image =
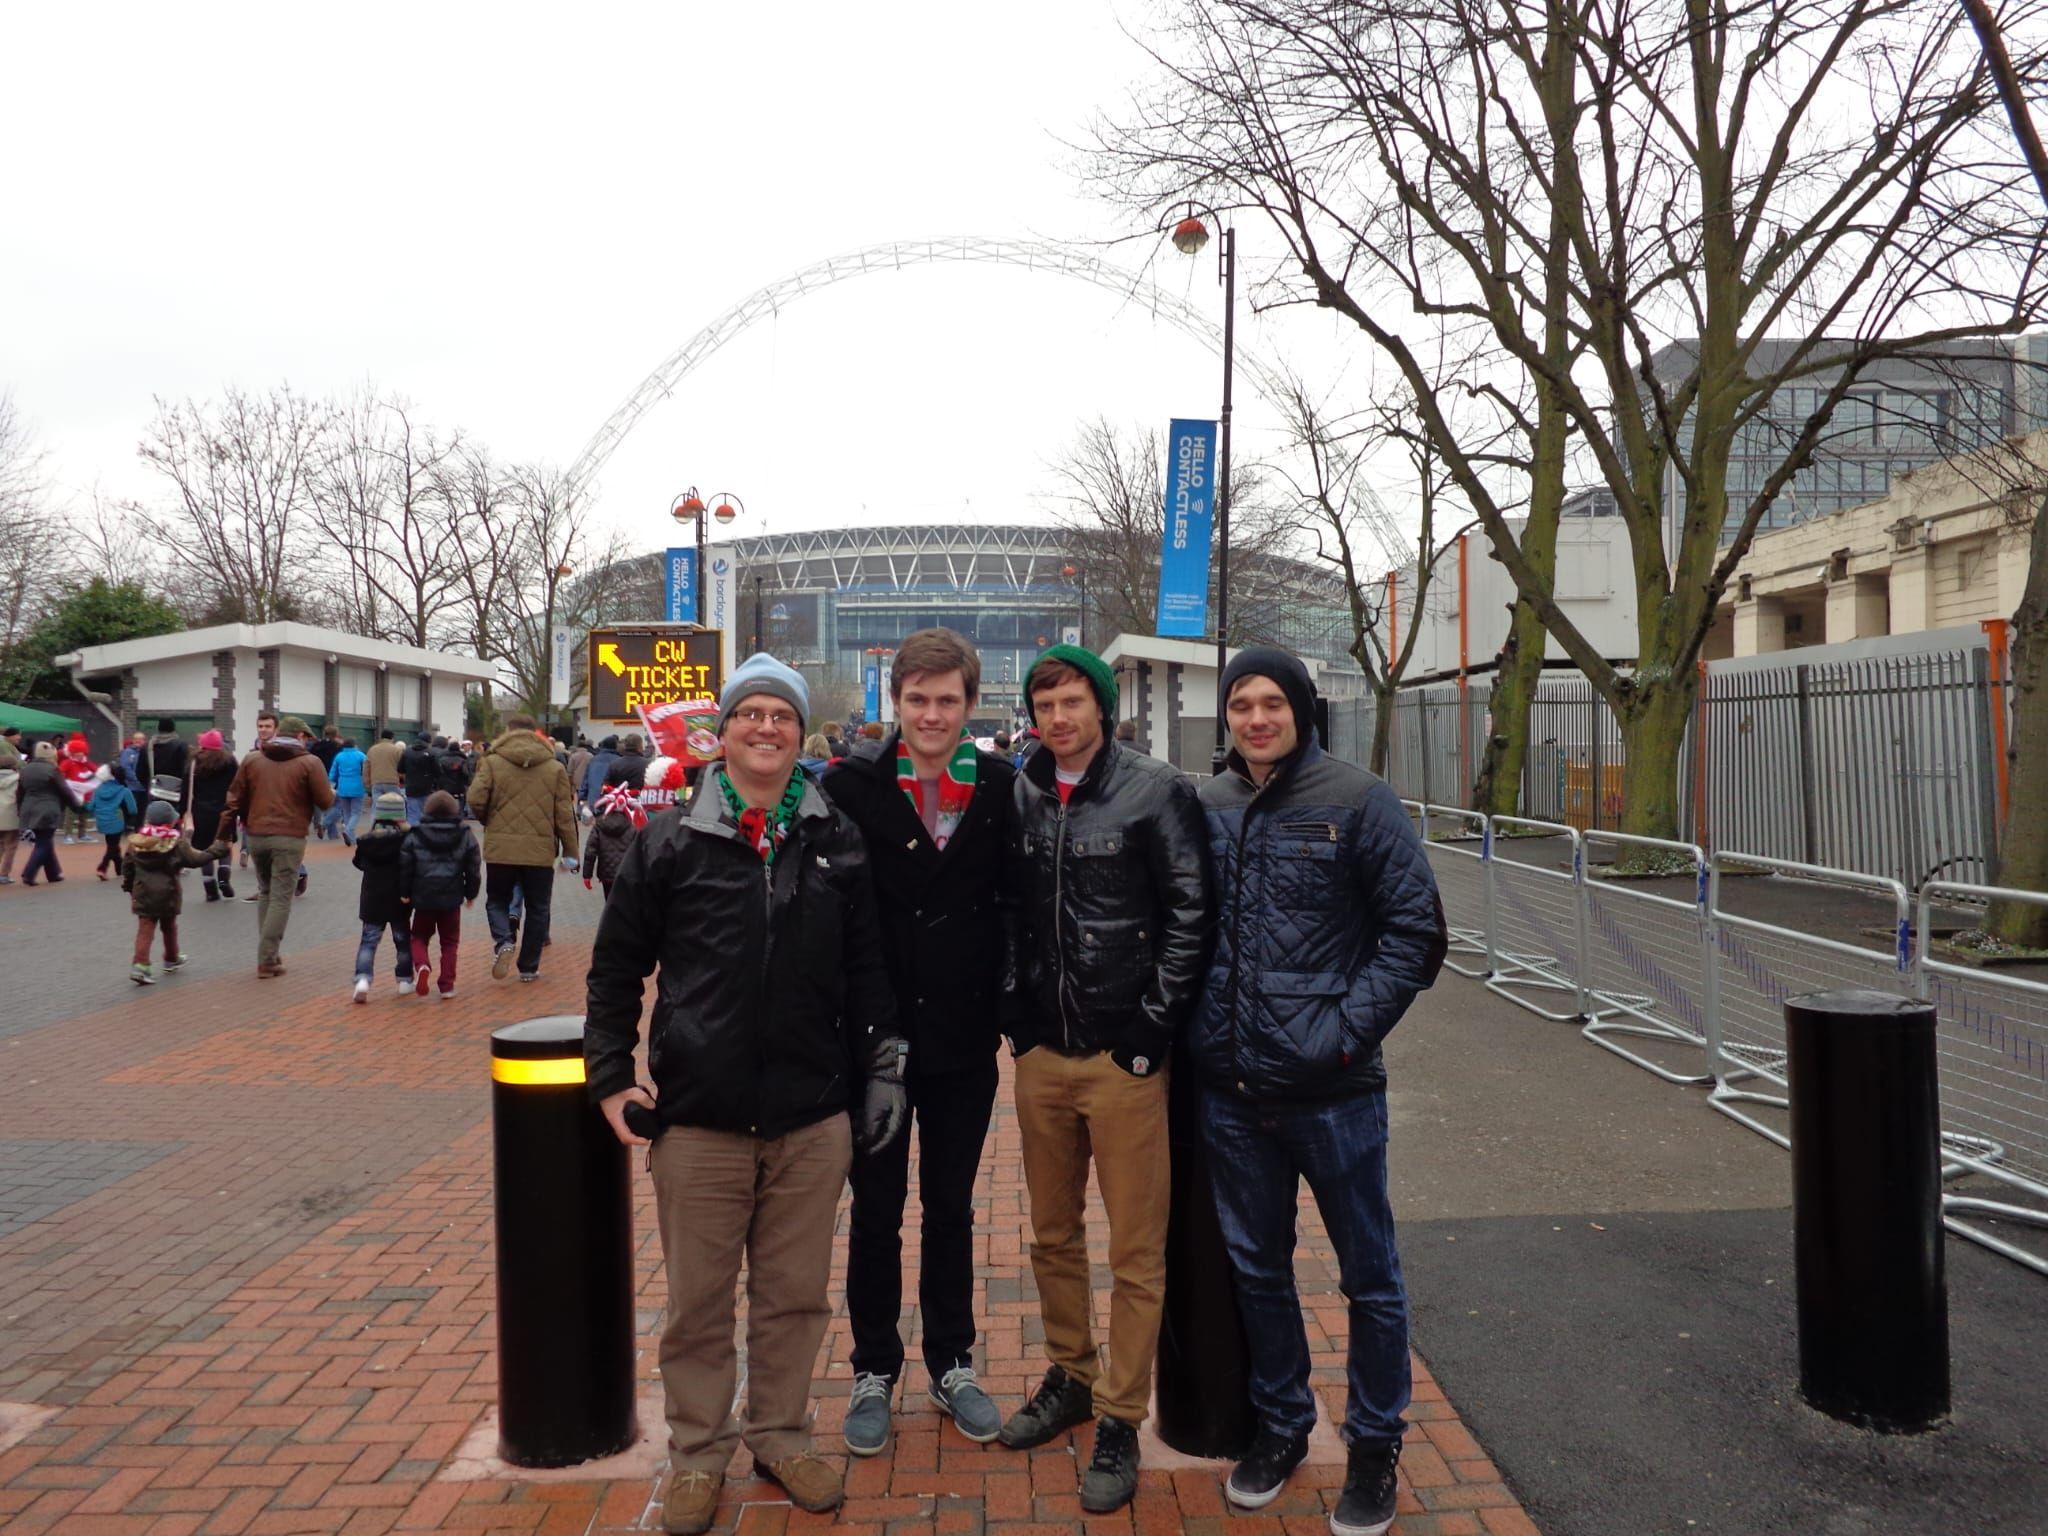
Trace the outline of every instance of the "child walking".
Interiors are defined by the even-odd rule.
[[[638,793],[629,782],[607,787],[597,802],[595,818],[587,835],[582,860],[585,889],[590,889],[593,877],[601,884],[607,900],[632,836],[647,823]]]
[[[103,855],[95,870],[101,882],[109,879],[109,868],[118,877],[122,872],[121,847],[125,836],[138,821],[141,814],[133,793],[117,775],[111,765],[103,764],[96,769],[87,807],[105,844]]]
[[[151,985],[156,979],[149,959],[158,930],[162,931],[165,972],[176,971],[187,960],[178,938],[178,919],[182,909],[182,871],[225,856],[227,846],[217,842],[204,849],[195,849],[179,830],[177,809],[168,802],[153,801],[145,814],[143,825],[127,838],[121,862],[123,889],[131,894],[131,909],[138,921],[131,977],[137,984]]]
[[[408,830],[402,796],[388,791],[375,798],[371,828],[356,843],[351,863],[363,873],[359,900],[360,940],[355,965],[353,1002],[365,1005],[372,984],[377,946],[388,930],[394,949],[397,996],[402,997],[413,990],[414,976],[408,914],[400,893],[402,850]]]
[[[419,824],[406,834],[401,852],[399,894],[411,909],[412,956],[417,996],[427,996],[430,978],[429,941],[438,935],[441,948],[439,994],[443,1001],[455,996],[461,907],[473,904],[482,886],[482,852],[461,818],[461,809],[453,794],[440,789],[426,797]]]

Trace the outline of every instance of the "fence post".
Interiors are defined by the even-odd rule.
[[[1997,831],[2002,832],[2009,809],[2009,769],[2007,735],[2010,645],[2009,621],[2003,617],[1980,621],[1986,634],[1989,669],[1989,683],[1986,692],[1989,704],[1990,733],[1997,787]]]
[[[1496,919],[1495,866],[1493,851],[1495,833],[1494,817],[1488,814],[1483,820],[1481,852],[1483,903],[1487,973],[1489,978],[1498,973],[1496,941],[1497,924]]]
[[[2000,652],[2004,638],[2002,634],[1993,637],[1993,645],[1988,652],[1970,651],[1972,726],[1977,767],[1978,833],[1983,850],[1982,868],[1986,875],[1996,869],[2007,813],[2009,767],[2005,750],[2003,682]],[[1993,624],[2003,627],[2005,620],[1984,621],[1988,632]]]
[[[1436,803],[1432,791],[1431,773],[1432,761],[1429,738],[1429,702],[1426,688],[1417,690],[1417,707],[1416,711],[1422,779],[1420,799],[1426,804]]]
[[[1604,797],[1604,754],[1602,747],[1599,710],[1600,704],[1599,693],[1588,684],[1587,719],[1588,759],[1591,773],[1590,800],[1586,819],[1588,828],[1597,829],[1601,827],[1600,812]]]
[[[1692,841],[1704,851],[1711,853],[1708,816],[1708,706],[1710,683],[1709,663],[1703,658],[1697,662],[1697,679],[1694,730],[1694,824],[1692,830]]]
[[[1816,802],[1817,798],[1814,743],[1810,686],[1811,667],[1802,663],[1795,670],[1795,683],[1797,726],[1797,743],[1801,809],[1802,863],[1817,864]]]

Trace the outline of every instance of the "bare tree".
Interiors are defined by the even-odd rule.
[[[454,579],[430,636],[433,643],[463,651],[485,661],[510,662],[514,640],[509,615],[523,599],[533,564],[516,511],[516,489],[513,479],[480,443],[465,442],[441,460],[433,476],[436,506],[444,532],[454,548]],[[487,680],[482,689],[486,714],[495,715],[494,689]]]
[[[539,716],[550,714],[551,638],[557,623],[576,623],[578,569],[592,557],[590,519],[592,504],[585,496],[585,486],[555,466],[532,464],[515,467],[509,475],[510,507],[524,579],[509,610],[496,618],[507,638],[503,656],[525,705]]]
[[[51,505],[43,451],[9,394],[0,394],[0,681],[13,679],[18,649],[40,615],[40,598],[62,580],[68,569],[68,530]]]
[[[1472,524],[1468,521],[1446,538],[1438,539],[1456,495],[1425,434],[1405,430],[1399,401],[1382,402],[1356,420],[1334,415],[1297,380],[1291,383],[1286,409],[1290,432],[1289,459],[1303,465],[1300,475],[1283,466],[1278,472],[1298,499],[1302,525],[1314,541],[1318,557],[1335,567],[1343,579],[1350,625],[1350,652],[1365,674],[1376,707],[1368,767],[1381,776],[1387,771],[1395,697],[1412,659],[1427,610],[1427,599],[1438,562]],[[1406,631],[1397,632],[1401,614],[1387,612],[1384,581],[1374,577],[1366,552],[1373,537],[1359,509],[1372,449],[1390,440],[1400,443],[1419,479],[1421,518]]]
[[[313,518],[338,562],[339,598],[350,630],[403,644],[428,647],[436,616],[460,578],[456,566],[462,543],[443,512],[437,476],[455,446],[416,421],[414,408],[400,396],[381,396],[367,387],[335,411],[331,433],[313,482]]]
[[[1150,216],[1193,191],[1260,214],[1286,245],[1287,264],[1264,285],[1268,303],[1313,303],[1344,316],[1407,380],[1420,422],[1530,608],[1613,709],[1624,737],[1624,829],[1669,837],[1678,830],[1677,767],[1702,645],[1726,586],[1765,515],[1812,461],[1835,413],[1865,371],[1886,360],[1976,349],[2021,331],[2043,311],[2044,227],[2016,196],[2025,176],[1999,133],[1987,69],[1959,11],[1925,0],[1764,0],[1735,8],[1708,0],[1649,0],[1619,8],[1590,0],[1183,0],[1156,53],[1162,83],[1099,136],[1101,182]],[[1566,614],[1434,389],[1419,335],[1447,323],[1484,328],[1504,365],[1460,382],[1547,454],[1576,439],[1629,530],[1638,612],[1634,669],[1610,663]],[[1760,433],[1782,389],[1800,382],[1812,395],[1783,441]],[[2008,35],[2045,38],[2040,0],[2012,0]],[[1737,443],[1768,460],[1755,484],[1730,485]],[[2014,67],[2037,90],[2044,65],[2037,45]]]
[[[1122,429],[1101,417],[1082,423],[1070,445],[1047,463],[1053,514],[1084,592],[1084,638],[1099,646],[1118,633],[1155,634],[1160,558],[1164,528],[1162,439],[1154,428]],[[1278,637],[1269,631],[1287,581],[1272,559],[1288,552],[1296,526],[1294,516],[1271,497],[1263,465],[1242,462],[1232,465],[1230,492],[1232,576],[1229,640],[1235,645]],[[1213,571],[1210,613],[1216,613]]]
[[[312,484],[330,408],[295,393],[287,383],[258,396],[230,386],[218,404],[156,400],[157,415],[138,448],[139,456],[169,483],[172,497],[164,507],[134,507],[139,523],[168,564],[196,617],[214,621],[268,622],[296,616],[318,605],[318,593],[310,589]]]

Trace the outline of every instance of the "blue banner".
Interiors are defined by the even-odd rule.
[[[869,662],[865,669],[865,708],[867,720],[879,720],[881,716],[881,669],[878,662]]]
[[[695,622],[698,617],[698,591],[696,565],[696,550],[692,548],[671,548],[666,551],[665,584],[665,619],[675,622]]]
[[[1162,637],[1203,637],[1209,633],[1207,604],[1216,462],[1217,422],[1174,418],[1169,424],[1164,499],[1164,519],[1155,633]]]

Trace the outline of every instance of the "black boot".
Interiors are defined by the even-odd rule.
[[[230,900],[234,898],[234,893],[231,882],[229,866],[224,863],[220,866],[217,878],[217,883],[219,898],[225,900]]]
[[[209,903],[216,902],[221,899],[219,890],[214,878],[202,876],[202,887],[205,901]]]

